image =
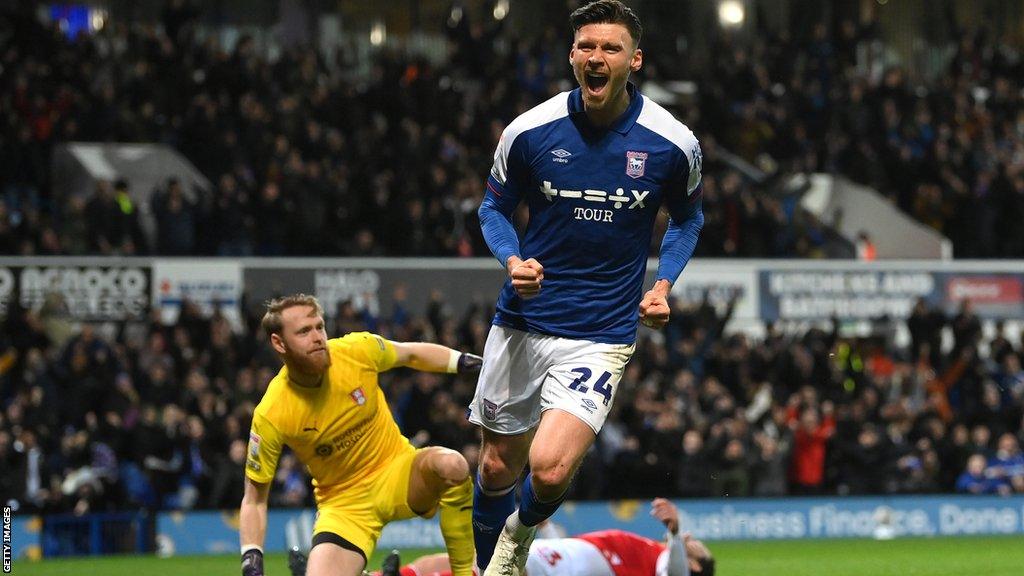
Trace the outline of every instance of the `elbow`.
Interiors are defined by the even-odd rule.
[[[477,213],[480,222],[482,227],[495,213],[495,209],[486,198],[478,208]]]
[[[698,209],[690,220],[690,226],[695,233],[699,233],[702,229],[704,225],[705,221],[704,215],[702,209],[698,208]]]

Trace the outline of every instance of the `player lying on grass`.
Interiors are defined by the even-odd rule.
[[[288,444],[312,475],[317,509],[306,576],[356,576],[362,573],[384,525],[395,520],[437,514],[455,575],[470,576],[474,555],[471,523],[472,489],[467,462],[459,452],[439,447],[414,448],[400,432],[378,383],[378,373],[400,366],[432,372],[477,373],[482,359],[435,344],[393,342],[368,332],[352,333],[336,339],[327,339],[321,305],[314,297],[298,294],[270,302],[262,325],[284,366],[270,384],[253,416],[246,466],[245,491],[239,515],[243,576],[264,576],[262,547],[266,530],[269,487],[283,446]]]
[[[679,517],[677,507],[666,499],[658,498],[652,502],[651,515],[661,521],[667,529],[664,543],[621,530],[608,530],[581,534],[573,537],[536,539],[531,545],[526,564],[526,574],[532,576],[715,576],[715,561],[707,547],[688,533],[679,534]],[[396,554],[391,554],[385,564],[385,569],[373,576],[448,576],[452,574],[446,553],[422,557],[395,571],[397,563]]]

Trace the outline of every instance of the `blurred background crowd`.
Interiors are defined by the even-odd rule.
[[[507,121],[572,83],[564,58],[570,42],[563,23],[574,2],[560,3],[531,36],[492,20],[448,21],[448,55],[441,63],[381,48],[364,64],[347,45],[330,52],[289,45],[273,55],[244,33],[229,46],[198,31],[207,17],[195,2],[168,0],[157,21],[116,22],[73,38],[36,17],[35,2],[0,2],[0,255],[489,256],[475,216],[496,142]],[[1020,333],[984,332],[969,303],[950,317],[921,302],[909,317],[881,320],[873,337],[843,338],[838,319],[831,327],[782,330],[769,324],[762,339],[723,330],[733,309],[677,300],[671,324],[662,332],[643,331],[606,425],[574,484],[572,498],[965,492],[993,494],[1024,492],[1024,349]],[[819,172],[842,175],[880,191],[899,209],[951,239],[956,258],[1023,258],[1024,248],[1024,64],[1014,43],[991,27],[960,28],[943,0],[928,17],[946,21],[948,62],[927,78],[904,66],[865,66],[865,53],[886,51],[873,10],[794,27],[795,34],[764,29],[746,36],[717,32],[702,47],[656,31],[679,20],[670,3],[649,2],[646,66],[636,81],[662,88],[682,78],[696,87],[670,107],[702,139],[705,225],[695,257],[817,258],[854,255],[827,223],[816,220],[783,185],[789,175]],[[70,325],[57,299],[34,311],[8,301],[0,343],[0,498],[27,510],[84,512],[126,508],[235,508],[240,500],[248,421],[279,363],[257,330],[260,307],[249,305],[242,330],[186,304],[176,324],[123,322],[112,330]],[[172,179],[144,192],[128,179],[103,180],[65,197],[54,194],[52,160],[56,146],[77,141],[163,143],[179,151],[211,182],[206,192]],[[463,378],[398,371],[382,378],[393,412],[412,441],[459,448],[475,466],[477,437],[463,414],[476,382]],[[344,301],[328,311],[331,335],[367,329],[397,340],[426,340],[480,353],[493,304],[450,300],[438,293],[424,315],[399,306],[377,314]],[[307,506],[313,497],[302,465],[286,453],[272,488],[273,505]],[[897,346],[889,328],[905,321],[911,345]],[[140,215],[150,214],[156,227],[147,233]]]
[[[618,390],[613,412],[574,484],[572,498],[743,496],[962,492],[993,494],[1024,492],[1024,391],[1023,348],[1012,345],[1004,332],[985,340],[969,304],[952,318],[921,304],[906,322],[914,343],[902,349],[884,337],[841,339],[834,330],[815,329],[784,335],[771,326],[763,340],[722,333],[732,307],[719,310],[707,302],[675,302],[671,324],[662,332],[644,331]],[[140,506],[152,508],[234,508],[240,499],[249,420],[279,363],[257,328],[261,310],[251,307],[246,330],[235,334],[222,316],[204,317],[187,304],[176,324],[167,327],[157,321],[126,326],[110,336],[88,327],[72,334],[58,313],[14,310],[5,321],[0,389],[5,392],[0,421],[0,498],[31,510],[87,512]],[[398,370],[380,379],[403,432],[417,445],[438,444],[461,450],[475,468],[477,461],[477,432],[464,416],[476,382],[467,378]],[[436,293],[425,315],[413,315],[401,304],[376,316],[345,301],[329,312],[330,334],[369,329],[400,341],[425,340],[480,353],[492,314],[490,304],[449,302]],[[293,455],[285,453],[272,486],[273,504],[294,507],[312,503],[308,477]],[[954,337],[952,350],[939,352],[944,330]]]
[[[508,27],[464,24],[451,29],[450,57],[441,64],[383,49],[373,56],[371,72],[360,75],[351,50],[326,53],[307,47],[290,47],[271,58],[245,35],[228,50],[215,39],[194,33],[201,12],[188,3],[169,2],[159,25],[115,23],[71,41],[54,26],[43,26],[31,11],[6,13],[8,32],[0,43],[0,175],[0,254],[319,255],[487,255],[475,216],[499,132],[515,115],[573,84],[563,57],[570,43],[558,14],[547,29],[527,37]],[[673,110],[700,138],[705,151],[705,233],[698,249],[703,256],[829,257],[830,224],[816,221],[768,179],[750,177],[719,161],[722,148],[775,176],[817,172],[840,174],[880,190],[900,209],[952,239],[957,257],[1013,257],[1024,253],[1024,161],[1021,64],[1016,51],[988,30],[959,30],[948,68],[933,78],[910,77],[903,68],[869,69],[857,65],[857,52],[878,45],[876,25],[870,16],[814,26],[802,37],[767,33],[744,37],[720,34],[706,50],[667,54],[651,45],[639,83],[687,78],[697,90]],[[142,195],[127,181],[104,182],[61,199],[51,195],[50,165],[53,146],[72,141],[166,143],[183,153],[210,181],[212,190],[199,192],[170,181]],[[139,210],[154,215],[155,235],[141,233]]]

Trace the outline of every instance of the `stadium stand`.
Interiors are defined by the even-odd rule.
[[[914,344],[902,350],[883,338],[840,338],[835,331],[814,329],[788,336],[771,327],[763,340],[721,332],[732,310],[718,312],[711,304],[678,302],[665,336],[644,336],[621,384],[614,412],[574,486],[573,499],[671,496],[924,493],[966,491],[1024,491],[1024,412],[1023,350],[1010,344],[1005,332],[983,342],[977,319],[968,308],[952,318],[923,306],[907,321]],[[186,306],[176,324],[166,326],[154,320],[107,336],[88,327],[72,336],[58,314],[13,308],[4,323],[0,426],[0,500],[17,502],[24,510],[88,512],[140,507],[153,509],[232,508],[239,502],[248,422],[256,402],[277,368],[277,360],[258,334],[259,309],[252,309],[244,331],[234,334],[223,316],[203,317],[194,306]],[[403,431],[418,444],[439,444],[459,449],[476,465],[476,432],[463,416],[474,382],[446,376],[407,372],[387,377],[386,388]],[[399,308],[375,314],[343,302],[332,316],[332,335],[369,328],[399,340],[429,340],[464,349],[481,350],[491,311],[479,305],[464,308],[441,298],[420,316]],[[305,473],[293,457],[285,457],[271,492],[275,506],[310,505],[311,495]],[[973,455],[983,458],[984,487],[958,480]],[[955,346],[946,354],[931,347],[946,326],[955,334]]]
[[[487,65],[457,55],[443,65],[381,52],[367,78],[359,78],[344,61],[328,66],[328,55],[309,49],[289,49],[271,61],[256,50],[253,39],[242,37],[230,51],[183,31],[173,38],[164,31],[181,27],[114,24],[74,40],[22,13],[0,59],[0,113],[5,155],[4,192],[0,205],[0,254],[299,255],[488,256],[475,215],[494,146],[505,122],[548,95],[564,88],[568,71],[544,65],[551,55],[525,39],[506,54],[493,53]],[[715,127],[721,118],[710,108],[692,123],[705,135],[705,232],[697,255],[763,257],[823,257],[836,253],[834,233],[788,199],[767,193],[767,186],[752,181],[717,158],[714,138],[730,138]],[[60,198],[54,197],[49,167],[55,145],[74,141],[167,143],[179,149],[215,186],[214,193],[194,195],[171,182],[145,194],[132,190],[132,182],[103,182]],[[158,223],[155,235],[140,234],[139,208],[149,209]],[[701,97],[714,98],[719,89],[732,92],[729,82]],[[764,141],[760,147],[783,149],[778,141]],[[852,255],[852,247],[839,242],[843,254]],[[138,207],[140,195],[150,199],[149,206]]]
[[[244,36],[229,51],[190,32],[195,15],[169,15],[163,26],[112,24],[99,33],[70,40],[29,13],[14,10],[0,52],[0,255],[487,255],[475,217],[484,175],[503,122],[559,87],[566,72],[546,64],[551,56],[529,40],[507,37],[512,49],[483,58],[465,46],[442,66],[382,51],[366,78],[358,77],[349,59],[293,48],[269,60]],[[923,304],[905,321],[913,342],[902,348],[885,337],[841,338],[837,329],[784,332],[770,325],[764,338],[722,332],[729,315],[705,302],[681,302],[665,334],[642,338],[607,426],[580,473],[571,498],[915,493],[1024,491],[1024,348],[1000,327],[987,339],[969,306],[952,318]],[[708,61],[684,72],[702,87],[696,101],[680,115],[705,138],[705,228],[697,256],[754,257],[822,257],[830,254],[830,230],[763,183],[754,182],[715,155],[720,146],[778,175],[820,171],[841,174],[886,193],[899,208],[953,239],[958,258],[1024,256],[1021,65],[998,38],[963,32],[949,67],[919,87],[900,67],[866,72],[855,64],[858,45],[878,39],[871,21],[816,29],[810,41],[777,36],[720,39]],[[239,502],[248,418],[278,363],[258,334],[255,308],[239,333],[221,316],[206,317],[188,305],[175,324],[120,325],[113,334],[68,325],[54,300],[38,311],[10,305],[0,338],[0,498],[26,510],[86,512],[125,509],[234,508]],[[53,197],[49,167],[53,146],[74,141],[167,143],[187,156],[215,186],[214,194],[195,198],[171,180],[151,195],[157,233],[149,238],[140,230],[131,182],[104,182],[66,198]],[[473,383],[430,374],[391,376],[388,392],[404,432],[417,441],[459,448],[475,464],[476,433],[463,418]],[[490,315],[486,308],[439,302],[424,316],[394,310],[378,315],[343,302],[331,315],[332,335],[369,328],[399,340],[429,340],[480,352]],[[285,457],[273,488],[274,506],[308,506],[312,498],[301,466]],[[653,81],[681,74],[664,61],[649,74]],[[942,330],[951,330],[955,343],[945,352],[940,345]],[[468,78],[489,83],[486,92]]]

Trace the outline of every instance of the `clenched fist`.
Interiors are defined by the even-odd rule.
[[[667,323],[670,317],[670,308],[667,299],[670,285],[667,280],[659,280],[652,289],[645,294],[639,306],[639,314],[641,323],[646,326],[655,329],[660,329]]]
[[[539,294],[544,276],[543,273],[543,267],[539,262],[532,258],[523,261],[518,256],[511,256],[508,261],[507,269],[512,281],[512,286],[518,295],[524,300],[532,298]]]

